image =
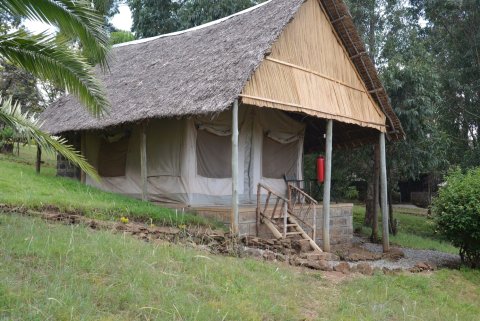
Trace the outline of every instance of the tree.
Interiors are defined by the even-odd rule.
[[[21,17],[39,20],[57,27],[60,31],[62,37],[55,37],[44,33],[40,34],[34,34],[20,29],[0,36],[0,57],[28,71],[38,78],[49,81],[75,95],[94,115],[100,115],[109,104],[102,88],[95,78],[93,69],[82,54],[69,46],[71,40],[77,40],[82,47],[85,55],[93,59],[103,67],[107,67],[108,38],[103,28],[103,18],[84,1],[62,0],[5,0],[0,3],[0,9],[15,17]]]
[[[98,13],[103,16],[105,28],[109,31],[115,31],[115,29],[111,23],[110,24],[109,19],[113,17],[115,14],[119,13],[119,2],[122,0],[91,0],[93,4],[93,6]]]
[[[37,79],[27,72],[5,61],[0,61],[0,97],[12,97],[15,102],[19,103],[23,112],[28,111],[38,112],[42,110],[44,106],[42,97],[37,87]]]
[[[430,49],[435,56],[436,66],[436,71],[439,76],[441,84],[442,101],[439,107],[438,123],[448,138],[448,150],[446,154],[449,162],[467,168],[480,165],[480,145],[479,136],[480,114],[478,106],[480,105],[480,2],[475,0],[454,1],[436,0],[423,0],[424,8],[427,21],[427,30],[430,41]]]
[[[21,29],[13,31],[0,35],[0,57],[30,72],[35,76],[52,83],[76,96],[94,115],[99,116],[109,105],[103,90],[99,83],[95,78],[93,68],[87,61],[87,57],[100,64],[103,68],[107,68],[108,38],[103,28],[103,18],[90,5],[88,1],[58,0],[5,0],[0,3],[0,11],[16,19],[27,18],[42,21],[58,28],[60,32],[61,37],[54,37],[47,34],[34,34]],[[97,177],[92,167],[88,165],[81,156],[63,143],[38,130],[38,123],[27,114],[22,114],[17,104],[13,103],[9,100],[3,100],[3,104],[0,110],[0,120],[27,138],[32,137],[41,147],[54,149],[94,177]],[[75,50],[70,46],[72,39],[82,46],[82,51]]]
[[[132,31],[135,32],[137,38],[142,38],[155,36],[161,34],[169,33],[181,29],[181,24],[177,15],[177,11],[180,7],[180,3],[172,0],[127,0],[132,13],[133,22],[132,27]]]
[[[179,10],[178,15],[183,29],[193,27],[212,21],[217,20],[248,8],[264,1],[248,0],[185,0]]]
[[[132,33],[128,31],[114,31],[110,33],[110,43],[113,45],[117,44],[131,41],[135,40],[135,35]]]
[[[13,97],[13,100],[19,102],[23,111],[29,110],[36,111],[41,110],[43,103],[41,95],[37,87],[37,81],[35,77],[28,72],[0,58],[0,97]],[[0,10],[0,35],[4,35],[14,28],[21,28],[20,19],[14,17],[8,14],[7,12]]]
[[[371,57],[376,65],[383,83],[390,97],[392,106],[399,117],[406,133],[406,140],[390,144],[387,149],[389,190],[390,199],[397,181],[418,178],[420,174],[439,170],[446,167],[445,159],[444,136],[438,124],[438,108],[440,101],[440,83],[436,72],[435,59],[430,50],[428,35],[421,22],[425,18],[421,1],[366,0],[361,2],[349,1],[351,13],[365,41]],[[368,153],[361,152],[359,159],[370,167],[370,171],[365,178],[369,183],[365,223],[373,224],[378,213],[378,206],[376,202],[378,190],[373,187],[378,180],[378,172],[374,175],[375,161],[373,150]],[[391,231],[395,230],[392,224]],[[377,236],[372,235],[373,240]],[[394,222],[393,216],[390,221]]]
[[[144,38],[181,30],[196,26],[225,17],[250,7],[264,1],[265,0],[184,0],[180,1],[168,0],[127,0],[132,13],[133,19],[132,31],[136,34],[137,38]]]

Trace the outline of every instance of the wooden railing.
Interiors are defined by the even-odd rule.
[[[289,183],[288,186],[288,201],[289,199],[288,207],[290,214],[294,216],[305,226],[312,230],[312,239],[315,240],[316,238],[316,231],[317,219],[316,206],[318,203],[315,199],[302,190],[296,186]],[[308,223],[310,214],[312,217],[312,224]]]
[[[288,220],[288,212],[289,200],[284,197],[279,195],[267,186],[263,184],[259,183],[257,190],[257,199],[256,222],[256,231],[257,237],[259,233],[258,228],[260,223],[272,224],[273,220],[277,218],[283,218],[283,234],[275,235],[278,238],[286,238],[287,234]],[[266,191],[266,200],[264,206],[262,206],[261,201],[262,193],[262,189]],[[269,210],[270,204],[274,204],[273,209]]]

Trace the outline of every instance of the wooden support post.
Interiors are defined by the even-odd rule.
[[[287,233],[288,215],[288,205],[286,201],[284,201],[283,206],[283,224],[284,222],[283,231],[283,238],[285,238],[287,237]]]
[[[317,222],[317,218],[316,205],[317,204],[313,203],[313,227],[312,238],[314,242],[316,242],[316,238]]]
[[[256,217],[256,235],[258,238],[259,234],[260,214],[261,198],[261,188],[259,184],[257,187],[257,200]]]
[[[82,132],[81,135],[80,140],[81,150],[81,154],[86,160],[86,136],[85,132]],[[86,173],[82,170],[81,169],[80,177],[81,183],[85,184],[86,182]]]
[[[326,137],[325,165],[324,187],[323,200],[323,250],[326,252],[330,252],[330,203],[331,181],[332,150],[333,123],[333,120],[329,119],[331,120],[327,120]]]
[[[372,229],[371,242],[377,242],[379,237],[378,232],[378,223],[380,195],[380,149],[379,144],[375,144],[374,149],[374,194],[373,201],[374,205],[372,209],[373,213],[372,218]]]
[[[41,158],[42,152],[41,147],[37,145],[36,163],[36,173],[39,174],[40,174],[41,164]]]
[[[386,157],[385,133],[381,132],[380,135],[380,174],[381,196],[381,201],[382,221],[383,233],[382,237],[383,245],[383,251],[388,253],[389,249],[389,215],[388,210],[387,187],[387,180]]]
[[[142,200],[147,201],[148,199],[148,187],[147,164],[147,153],[146,142],[147,138],[146,129],[147,125],[146,123],[142,123],[141,128],[141,133],[140,152],[141,170],[142,192]]]
[[[231,227],[232,233],[238,235],[239,231],[239,222],[238,199],[238,133],[238,99],[235,99],[233,104],[232,115],[232,208]]]

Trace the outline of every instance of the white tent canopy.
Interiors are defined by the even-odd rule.
[[[178,203],[195,206],[204,205],[224,205],[231,204],[231,186],[232,182],[231,163],[231,110],[212,116],[201,116],[177,119],[158,119],[147,122],[147,157],[148,199],[156,201]],[[302,179],[303,138],[306,126],[289,117],[285,112],[271,109],[242,106],[239,110],[239,156],[238,183],[239,199],[242,204],[255,203],[257,183],[262,182],[281,192],[286,192],[285,176]],[[131,125],[106,132],[102,131],[93,131],[86,134],[86,156],[104,177],[100,184],[87,177],[87,183],[110,191],[140,198],[142,189],[140,157],[140,145],[141,125]],[[101,168],[108,168],[106,174],[102,173]]]

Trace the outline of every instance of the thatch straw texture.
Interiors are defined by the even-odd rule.
[[[400,122],[391,105],[387,94],[379,78],[375,67],[366,50],[366,47],[357,30],[347,7],[343,0],[318,0],[323,6],[332,24],[336,31],[338,36],[342,42],[362,79],[373,98],[382,109],[387,117],[388,131],[388,136],[392,139],[403,139],[405,134]]]
[[[146,42],[113,48],[113,59],[110,64],[110,73],[99,75],[106,88],[112,107],[108,116],[97,120],[88,114],[76,99],[70,95],[63,98],[43,113],[42,118],[44,122],[43,128],[52,133],[58,133],[69,131],[95,129],[153,118],[180,116],[221,112],[229,107],[238,96],[247,80],[303,2],[303,0],[274,0],[246,13],[234,16],[218,24],[176,35],[157,38]]]
[[[288,111],[299,112],[322,118],[338,120],[342,122],[385,131],[385,116],[370,96],[366,87],[341,42],[336,36],[332,25],[316,0],[307,0],[296,14],[294,19],[285,29],[278,40],[274,43],[270,54],[261,64],[247,83],[241,95],[244,103],[260,106],[264,106]]]

